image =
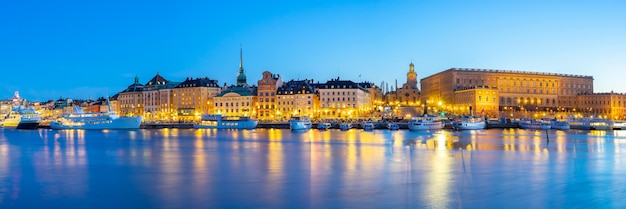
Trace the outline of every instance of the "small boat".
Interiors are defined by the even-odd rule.
[[[399,130],[399,125],[396,123],[388,123],[387,126],[388,129],[391,130]]]
[[[539,129],[546,130],[551,128],[550,122],[542,121],[544,120],[526,119],[522,119],[519,123],[519,124],[522,129]]]
[[[452,123],[453,127],[457,130],[474,130],[485,129],[486,125],[484,118],[480,117],[473,117],[463,116],[459,118],[458,118]]]
[[[435,130],[439,130],[443,129],[444,125],[440,118],[441,117],[428,115],[424,115],[419,117],[414,117],[409,120],[409,130],[414,131]]]
[[[323,123],[318,123],[317,128],[318,129],[323,130],[327,130],[331,128],[331,123],[325,122],[321,122]]]
[[[340,127],[340,129],[344,131],[349,130],[352,128],[351,124],[349,123],[341,123],[339,127]]]
[[[290,129],[293,130],[307,130],[312,128],[312,124],[310,120],[307,116],[292,116],[289,121]]]
[[[363,129],[367,131],[372,130],[376,127],[375,126],[373,123],[369,122],[365,122],[363,125]]]
[[[198,123],[194,123],[194,128],[203,128],[226,129],[255,129],[258,124],[258,120],[253,119],[249,117],[232,117],[224,116],[220,114],[206,114],[202,116],[202,120]]]

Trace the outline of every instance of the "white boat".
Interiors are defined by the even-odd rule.
[[[399,125],[396,123],[388,123],[387,126],[388,129],[391,130],[399,130]]]
[[[590,126],[591,120],[592,119],[582,118],[569,118],[567,122],[569,123],[571,129],[586,130],[590,130],[591,128],[591,124]]]
[[[612,130],[613,128],[613,122],[609,120],[603,119],[595,119],[590,122],[590,129],[593,130]]]
[[[193,126],[195,128],[219,129],[255,129],[258,124],[258,120],[253,119],[249,117],[230,117],[224,116],[220,114],[204,114],[200,122],[198,123],[194,123]]]
[[[4,128],[25,129],[37,129],[41,120],[39,113],[31,107],[26,107],[20,105],[14,106],[8,116],[4,119],[3,126]]]
[[[596,118],[569,118],[567,122],[569,123],[571,129],[588,130],[608,130],[613,129],[613,125],[612,121]]]
[[[546,130],[551,128],[551,127],[550,123],[542,120],[528,119],[523,119],[521,120],[520,120],[519,124],[522,129],[541,129]]]
[[[331,123],[323,122],[322,123],[318,123],[317,128],[318,129],[323,130],[327,130],[331,128]]]
[[[444,125],[440,118],[441,117],[426,115],[426,114],[418,117],[414,117],[410,119],[408,124],[409,130],[414,131],[435,130],[439,130],[443,129]]]
[[[459,118],[458,118],[452,123],[453,127],[457,130],[474,130],[485,129],[486,125],[484,118],[480,117],[472,117],[464,116]]]
[[[569,122],[565,121],[561,121],[554,119],[549,121],[551,122],[550,123],[551,129],[562,130],[568,130],[570,129],[570,125]]]
[[[311,129],[312,125],[312,124],[310,120],[307,116],[292,116],[290,120],[289,121],[289,125],[291,130],[306,130]]]
[[[367,131],[372,130],[376,127],[375,126],[373,123],[369,122],[365,122],[363,125],[363,129]]]
[[[123,117],[118,116],[116,112],[110,110],[107,112],[96,112],[84,113],[81,107],[77,106],[74,106],[74,111],[70,114],[64,114],[54,121],[49,122],[52,129],[74,129],[93,130],[116,129],[136,129],[140,128],[142,118],[141,116]]]
[[[339,129],[344,131],[348,130],[352,128],[352,125],[349,123],[341,123],[339,127],[341,128]]]

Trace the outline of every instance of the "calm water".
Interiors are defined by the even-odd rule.
[[[505,130],[418,132],[380,130],[369,132],[354,130],[343,132],[338,130],[298,132],[262,129],[246,131],[186,130],[171,129],[124,131],[91,131],[9,130],[0,129],[0,208],[271,208],[598,208],[626,208],[626,131],[551,131]]]

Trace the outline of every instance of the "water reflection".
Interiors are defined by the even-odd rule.
[[[543,131],[508,129],[499,130],[415,132],[382,130],[368,131],[357,130],[343,131],[336,130],[295,132],[278,129],[239,130],[187,129],[80,131],[57,131],[44,129],[29,131],[1,129],[0,134],[0,209],[6,206],[23,208],[58,207],[78,202],[109,208],[163,207],[167,208],[230,207],[288,208],[302,206],[316,208],[398,208],[503,207],[510,206],[508,200],[515,200],[519,207],[529,208],[564,207],[572,206],[591,207],[598,201],[607,206],[621,206],[618,201],[626,189],[626,184],[620,180],[626,173],[624,155],[626,138],[623,131]]]

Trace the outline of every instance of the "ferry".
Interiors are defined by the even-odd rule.
[[[41,120],[40,114],[32,107],[26,107],[20,104],[20,103],[24,101],[20,98],[18,91],[16,91],[12,100],[13,104],[11,110],[2,123],[3,128],[14,129],[37,129]]]
[[[461,117],[456,119],[452,124],[455,130],[474,130],[485,129],[486,125],[484,118],[480,117],[473,117],[463,116]]]
[[[332,125],[330,124],[332,123],[324,122],[320,122],[322,123],[318,123],[317,128],[318,129],[322,130],[326,130],[330,129]]]
[[[50,122],[50,128],[58,130],[69,129],[95,130],[114,129],[139,129],[142,121],[142,116],[125,117],[127,116],[122,117],[118,116],[116,112],[110,110],[107,112],[94,112],[84,113],[80,106],[74,106],[73,113],[69,114],[64,114],[56,120]]]
[[[435,130],[439,130],[443,129],[444,125],[439,116],[432,116],[425,114],[423,116],[410,118],[408,125],[409,129],[409,130],[414,131]]]
[[[340,127],[340,129],[344,131],[349,130],[353,127],[352,126],[350,123],[341,123],[339,127]]]
[[[14,106],[8,116],[4,119],[3,124],[3,128],[14,129],[37,129],[41,120],[39,113],[31,107],[26,107],[20,105]]]
[[[375,127],[375,125],[371,122],[365,122],[363,125],[363,129],[367,131],[373,130]]]
[[[523,129],[539,129],[546,130],[551,128],[551,127],[550,123],[542,120],[528,119],[522,119],[519,123],[520,127]]]
[[[312,124],[310,120],[307,116],[292,116],[290,120],[289,121],[290,129],[293,130],[307,130],[312,128]]]
[[[258,124],[258,120],[253,119],[249,117],[230,117],[224,116],[220,114],[204,114],[201,121],[198,123],[194,123],[192,127],[199,129],[199,128],[216,129],[255,129]]]

